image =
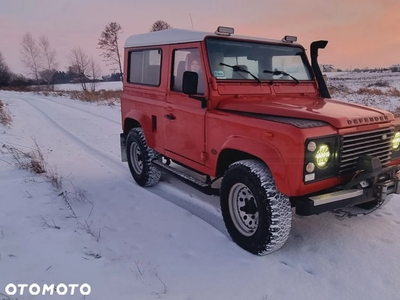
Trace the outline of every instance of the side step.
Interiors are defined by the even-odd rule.
[[[158,160],[154,160],[153,163],[154,166],[161,171],[164,172],[168,173],[192,187],[200,191],[205,194],[210,195],[215,195],[219,196],[219,189],[213,188],[212,189],[211,185],[196,178],[188,174],[183,172],[163,163],[162,161]]]

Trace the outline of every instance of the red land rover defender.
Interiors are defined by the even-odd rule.
[[[297,214],[305,216],[330,211],[344,211],[355,206],[366,211],[379,208],[391,194],[400,193],[400,124],[390,112],[331,99],[317,62],[318,50],[326,46],[327,41],[318,41],[311,44],[311,66],[302,46],[296,43],[296,37],[286,36],[281,41],[233,35],[233,28],[219,27],[215,33],[173,29],[130,36],[126,41],[123,88],[121,103],[122,115],[121,153],[123,161],[127,161],[134,180],[141,186],[155,185],[160,180],[161,172],[168,172],[207,194],[219,195],[223,219],[232,238],[239,246],[257,255],[267,254],[280,248],[287,239],[291,228],[292,206]],[[181,169],[195,171],[203,176],[204,180],[192,176]],[[216,187],[215,181],[221,178],[220,184]]]

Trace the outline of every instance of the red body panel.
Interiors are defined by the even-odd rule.
[[[387,112],[350,103],[320,98],[316,81],[308,81],[297,84],[293,82],[259,83],[249,81],[243,82],[231,81],[219,82],[212,77],[208,65],[204,63],[207,59],[204,43],[189,43],[183,47],[198,47],[203,57],[202,66],[205,71],[205,77],[207,108],[201,108],[201,102],[182,93],[175,92],[170,90],[171,80],[172,54],[174,49],[180,49],[184,45],[165,45],[156,47],[162,49],[161,84],[157,87],[127,83],[127,76],[124,76],[124,90],[121,103],[123,130],[129,130],[126,125],[131,119],[137,122],[143,127],[148,145],[160,153],[178,162],[207,175],[216,176],[221,153],[227,149],[237,150],[259,158],[264,161],[271,170],[279,190],[289,196],[300,196],[332,187],[349,179],[345,177],[335,177],[306,184],[304,180],[305,142],[308,138],[358,132],[392,126],[393,116]],[[307,119],[326,122],[325,126],[301,128],[289,124],[241,115],[237,112]],[[125,60],[128,61],[130,49],[125,49]],[[128,74],[127,62],[123,73]],[[166,118],[172,116],[173,120]]]

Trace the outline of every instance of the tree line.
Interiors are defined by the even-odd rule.
[[[116,22],[111,22],[106,25],[101,34],[97,44],[98,49],[102,50],[100,55],[102,59],[110,69],[112,73],[108,75],[102,76],[102,71],[100,66],[96,60],[88,55],[81,47],[72,48],[67,56],[68,65],[65,71],[58,70],[57,54],[55,49],[51,47],[49,39],[44,35],[40,36],[37,41],[29,31],[22,37],[20,53],[21,53],[21,59],[27,71],[27,76],[13,73],[6,62],[0,50],[0,87],[17,87],[35,85],[41,90],[54,90],[54,85],[64,83],[80,83],[83,91],[95,91],[98,81],[121,81],[123,74],[122,62],[119,44],[119,38],[122,31],[121,25]],[[155,21],[149,30],[151,32],[173,28],[172,26],[163,20]]]

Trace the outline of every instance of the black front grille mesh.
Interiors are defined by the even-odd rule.
[[[387,128],[376,130],[359,133],[350,134],[341,136],[340,138],[339,167],[339,175],[341,175],[355,170],[357,161],[360,155],[366,155],[380,158],[382,166],[386,164],[391,160],[392,148],[391,141],[394,134],[394,128],[392,127]]]

